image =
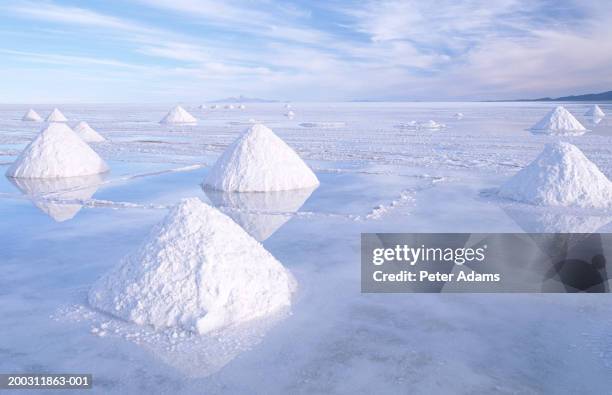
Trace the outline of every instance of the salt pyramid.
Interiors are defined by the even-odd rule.
[[[47,122],[67,122],[68,120],[60,111],[59,109],[55,108],[54,108],[52,112],[47,116],[46,121]]]
[[[243,104],[241,104],[237,107],[240,109],[246,109],[246,106]]]
[[[42,121],[42,117],[35,111],[33,109],[29,109],[27,113],[22,117],[22,121],[27,121],[40,122]]]
[[[591,107],[587,111],[584,115],[587,116],[595,117],[600,118],[605,116],[605,114],[601,108],[596,104]]]
[[[22,151],[20,155],[7,171],[6,176],[20,178],[54,178],[82,176],[103,173],[110,169],[101,157],[95,152],[64,123],[51,123]]]
[[[293,118],[295,115],[295,113],[291,110],[289,110],[286,114],[285,112],[285,116],[289,118]]]
[[[217,190],[247,192],[256,192],[290,190],[315,187],[319,185],[319,181],[313,172],[302,160],[297,153],[267,127],[261,124],[256,124],[251,127],[231,145],[225,151],[210,170],[204,181],[204,186]]]
[[[224,106],[226,107],[224,108],[229,109],[234,109],[234,106],[232,104],[228,104]]]
[[[107,140],[98,133],[85,121],[81,121],[76,125],[74,129],[75,133],[80,137],[86,142],[102,142]]]
[[[580,135],[586,133],[586,128],[568,111],[562,106],[558,106],[549,112],[549,113],[530,129],[533,133],[559,135]]]
[[[190,114],[184,109],[180,105],[176,105],[160,122],[162,124],[197,124],[197,119]]]
[[[203,334],[277,312],[290,307],[295,282],[291,274],[258,242],[251,237],[226,215],[196,198],[183,199],[152,232],[142,246],[133,254],[123,259],[120,265],[95,283],[89,293],[89,303],[96,308],[121,318],[143,325],[148,324],[157,328],[178,327]]]
[[[514,200],[540,205],[557,206],[568,206],[590,208],[608,208],[612,206],[612,184],[604,174],[574,145],[564,142],[558,142],[546,145],[543,151],[536,159],[501,186],[498,193],[500,196]]]

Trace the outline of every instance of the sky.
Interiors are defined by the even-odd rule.
[[[106,0],[102,1],[24,0],[1,0],[0,5],[0,103],[135,102],[202,102],[237,95],[289,101],[413,100],[436,101],[509,99],[567,95],[612,90],[612,0],[449,0],[427,1],[395,0]]]

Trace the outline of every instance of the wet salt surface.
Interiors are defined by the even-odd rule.
[[[185,108],[201,121],[195,128],[170,131],[156,123],[171,106],[118,108],[110,106],[60,108],[72,122],[83,119],[114,142],[93,146],[110,164],[112,171],[90,197],[70,201],[71,218],[59,223],[30,201],[10,181],[0,177],[0,317],[0,371],[68,371],[94,373],[94,393],[149,391],[225,393],[248,392],[382,392],[557,393],[606,392],[612,383],[612,304],[606,295],[368,295],[359,293],[359,232],[505,232],[570,230],[611,232],[609,212],[539,208],[492,198],[482,191],[494,188],[535,157],[549,138],[531,136],[525,130],[553,106],[542,104],[294,104],[295,119],[287,120],[281,104],[251,105],[245,110],[196,110],[194,106]],[[200,184],[209,166],[244,126],[228,124],[262,118],[313,167],[321,182],[298,210],[274,213],[274,207],[238,205],[257,208],[241,218],[255,229],[267,231],[264,246],[295,275],[300,288],[291,314],[200,339],[183,332],[153,332],[88,309],[85,295],[90,285],[125,255],[134,250],[166,212],[165,207],[188,195],[210,200]],[[612,177],[612,126],[606,118],[584,136],[566,139],[579,147],[608,177]],[[38,128],[17,121],[29,106],[0,107],[0,143],[19,148]],[[401,131],[393,125],[432,119],[448,126],[441,131]],[[60,190],[42,207],[65,208]],[[230,196],[216,201],[230,215],[237,200]],[[572,104],[565,106],[581,120],[587,105]],[[0,145],[0,172],[13,159]],[[336,126],[303,128],[302,123]],[[43,117],[52,108],[35,108]],[[466,116],[460,121],[453,119],[458,110]]]

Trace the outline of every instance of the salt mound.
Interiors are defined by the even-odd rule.
[[[295,115],[295,113],[292,110],[288,111],[286,114],[285,112],[285,116],[289,118],[293,118]]]
[[[446,127],[446,125],[442,123],[438,123],[432,120],[428,120],[430,121],[422,122],[421,122],[416,125],[420,128],[427,129],[440,129]]]
[[[197,119],[190,114],[184,109],[181,106],[177,105],[159,122],[162,124],[197,124]]]
[[[604,174],[575,146],[564,142],[548,144],[540,155],[531,163],[502,185],[498,193],[500,196],[514,200],[540,205],[559,206],[569,206],[589,208],[607,208],[612,206],[612,184]]]
[[[600,107],[596,104],[591,107],[590,107],[588,111],[583,115],[588,116],[600,118],[605,116],[605,114]]]
[[[75,126],[74,130],[76,134],[80,137],[86,142],[103,142],[107,140],[98,133],[85,121],[81,121]]]
[[[302,160],[294,150],[268,128],[261,124],[256,124],[251,127],[231,145],[225,151],[210,170],[204,182],[204,186],[217,190],[247,192],[255,192],[289,190],[315,187],[319,185],[319,181],[313,172]]]
[[[284,105],[285,109],[289,109],[292,108],[291,104],[288,103]]]
[[[89,303],[94,307],[121,318],[143,325],[147,324],[158,328],[179,327],[202,334],[274,313],[290,306],[295,284],[293,277],[274,257],[227,216],[196,198],[183,199],[152,232],[142,246],[133,254],[123,259],[120,265],[95,283],[89,293]]]
[[[33,109],[29,109],[27,113],[22,117],[22,121],[27,121],[40,122],[42,121],[42,117],[35,111]]]
[[[218,105],[214,104],[210,106],[210,109],[217,109],[218,107]]]
[[[460,112],[458,112],[454,114],[454,117],[458,120],[462,119],[464,116],[464,114]]]
[[[234,106],[230,104],[229,104],[224,107],[227,109],[234,109]]]
[[[200,110],[203,110],[207,108],[207,106],[203,104],[198,107]]]
[[[103,173],[110,169],[101,157],[66,125],[61,123],[51,123],[22,151],[20,155],[7,171],[6,176],[20,178],[52,178],[82,176]]]
[[[562,106],[558,106],[552,110],[536,124],[530,129],[533,133],[537,133],[557,135],[580,135],[586,133],[586,128],[568,111]]]
[[[60,111],[59,109],[55,108],[54,109],[48,116],[47,115],[46,122],[67,122],[68,120]]]
[[[246,109],[246,106],[243,104],[241,104],[237,107],[240,109]]]

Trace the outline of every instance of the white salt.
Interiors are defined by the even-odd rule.
[[[204,185],[213,189],[228,191],[255,192],[288,190],[317,187],[320,183],[315,175],[294,150],[268,128],[261,124],[255,124],[246,130],[244,134],[228,147],[212,167],[204,181]]]
[[[61,112],[58,108],[54,108],[52,112],[47,116],[46,121],[47,122],[67,122],[68,120]]]
[[[75,126],[74,130],[76,134],[80,137],[86,142],[102,142],[107,140],[96,131],[85,121],[81,121]]]
[[[538,134],[563,135],[579,135],[584,134],[587,130],[573,115],[562,106],[558,106],[552,110],[530,129],[531,132]]]
[[[94,307],[123,319],[143,325],[151,325],[157,328],[177,327],[202,334],[265,316],[290,307],[292,294],[296,285],[292,275],[260,244],[228,217],[216,209],[205,204],[196,197],[182,200],[152,232],[142,246],[133,254],[123,259],[120,265],[95,283],[89,293],[89,303]]]
[[[178,105],[168,112],[168,114],[159,122],[162,124],[196,124],[198,120],[194,117],[183,108]]]
[[[27,113],[22,117],[22,121],[40,122],[42,121],[42,117],[35,111],[33,109],[29,109]]]

